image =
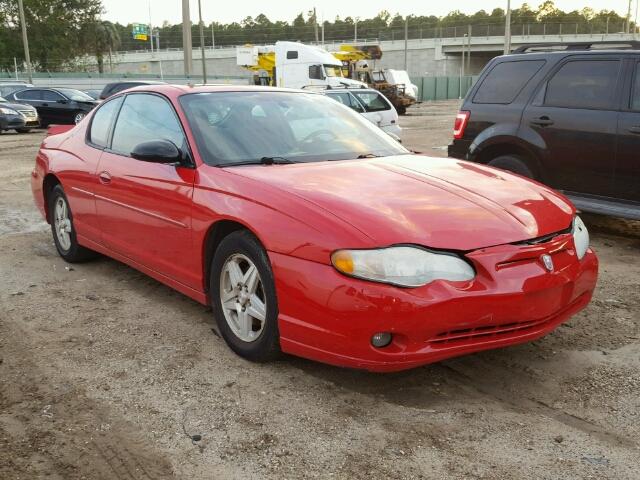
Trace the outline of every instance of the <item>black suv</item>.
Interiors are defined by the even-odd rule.
[[[629,218],[640,219],[640,42],[596,42],[573,44],[536,45],[520,47],[512,54],[495,58],[484,69],[474,87],[470,90],[456,119],[453,142],[449,147],[449,156],[502,168],[545,183],[569,196],[578,208],[587,211]]]

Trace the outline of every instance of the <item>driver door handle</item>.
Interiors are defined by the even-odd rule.
[[[543,127],[550,126],[554,124],[554,121],[552,120],[547,116],[540,116],[542,117],[532,119],[530,122],[533,125],[535,125]]]
[[[111,183],[111,177],[109,173],[105,171],[102,171],[98,176],[100,183],[105,184],[105,185]]]

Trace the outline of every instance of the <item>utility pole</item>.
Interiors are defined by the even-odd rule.
[[[212,44],[212,49],[215,49],[215,42],[214,27],[214,23],[212,22],[211,26]]]
[[[629,0],[628,3],[628,10],[626,20],[626,32],[628,35],[631,31],[630,28],[631,14],[632,4],[632,0]]]
[[[354,26],[354,43],[357,43],[358,35],[357,27],[358,25],[358,18],[356,17],[354,21],[355,21]]]
[[[507,0],[507,7],[505,23],[505,27],[504,50],[505,56],[511,52],[511,11],[510,0]]]
[[[404,70],[408,72],[408,23],[409,19],[408,14],[405,18],[404,39]]]
[[[33,82],[32,72],[29,49],[24,10],[23,4],[23,0],[18,0],[19,8],[19,13],[22,33],[22,37],[27,68],[28,78],[29,83]]]
[[[182,24],[184,64],[184,72],[187,77],[192,75],[192,46],[191,25],[189,5],[189,0],[182,0],[182,15],[183,19]]]
[[[638,30],[638,12],[640,0],[636,0],[635,20],[634,21],[634,38],[636,37]]]
[[[148,6],[149,14],[149,31],[150,49],[153,57],[154,49],[153,30],[151,18],[151,0],[149,0]]]
[[[471,69],[471,49],[472,27],[470,24],[468,27],[468,34],[467,43],[468,47],[467,52],[467,70],[466,68],[467,75],[470,75]]]
[[[319,42],[319,38],[318,25],[317,18],[316,7],[314,7],[313,10],[314,31],[315,36],[315,40],[316,44]]]
[[[204,30],[204,26],[202,18],[201,4],[201,0],[198,0],[199,18],[200,41],[201,45],[202,66],[203,82],[205,85],[207,82],[206,66],[205,49]]]

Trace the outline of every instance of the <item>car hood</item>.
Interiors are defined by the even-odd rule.
[[[35,110],[35,108],[29,105],[10,102],[0,102],[0,107],[10,108],[16,110]]]
[[[374,159],[285,165],[238,167],[226,169],[232,172],[278,188],[303,199],[347,222],[381,246],[403,243],[417,244],[429,247],[464,251],[533,239],[564,230],[570,226],[575,209],[563,196],[539,184],[504,171],[468,162],[414,155],[404,155]]]

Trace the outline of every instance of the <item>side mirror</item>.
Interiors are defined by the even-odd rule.
[[[138,144],[131,153],[131,157],[138,160],[149,162],[165,164],[179,164],[182,159],[182,154],[179,148],[173,143],[167,140],[155,140]]]
[[[68,102],[68,101],[64,99],[60,99],[56,101],[56,103],[61,104],[67,104]]]

